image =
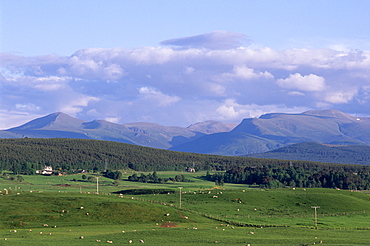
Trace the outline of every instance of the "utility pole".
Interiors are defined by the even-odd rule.
[[[96,186],[97,184],[96,191],[97,189],[96,193],[99,194],[99,186],[98,181],[99,177],[97,177],[97,181]]]
[[[315,225],[315,229],[318,229],[317,222],[317,209],[321,207],[319,206],[311,206],[311,208],[314,208],[314,213]]]
[[[180,209],[182,205],[182,198],[181,200],[182,192],[182,188],[184,187],[177,187],[180,189],[179,200],[179,205]]]

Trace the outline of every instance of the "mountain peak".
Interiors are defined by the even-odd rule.
[[[74,128],[82,126],[80,125],[85,121],[78,119],[77,119],[66,114],[61,112],[56,112],[40,118],[38,118],[18,127],[12,129],[20,129],[24,130],[26,129],[30,130],[47,129],[57,129]]]
[[[226,123],[210,120],[212,121],[199,122],[191,125],[186,128],[188,129],[197,132],[199,132],[207,134],[211,134],[219,132],[228,132],[235,128],[238,125],[234,123]]]
[[[337,118],[341,118],[352,119],[350,120],[356,119],[356,117],[349,115],[337,110],[329,109],[325,109],[327,110],[313,110],[307,111],[302,113],[302,115],[307,115],[321,117]]]

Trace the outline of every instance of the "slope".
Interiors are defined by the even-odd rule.
[[[336,110],[317,110],[315,111],[309,111],[299,114],[287,114],[279,113],[262,115],[261,117],[244,119],[241,123],[230,132],[221,134],[213,134],[199,138],[191,142],[172,147],[171,150],[201,153],[208,153],[224,155],[241,155],[265,152],[271,150],[297,143],[308,142],[315,142],[329,144],[370,145],[370,118],[366,117],[357,117],[351,116]]]
[[[284,147],[271,151],[263,153],[247,155],[251,157],[262,158],[275,159],[294,160],[306,160],[318,162],[338,163],[347,164],[353,164],[370,165],[370,146],[358,145],[328,145],[310,142],[306,142],[304,143],[300,143]]]

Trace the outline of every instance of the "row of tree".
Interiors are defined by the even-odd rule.
[[[34,174],[36,170],[41,170],[45,165],[52,166],[54,170],[70,173],[76,170],[84,170],[98,172],[103,172],[108,169],[113,170],[131,169],[137,171],[183,171],[189,166],[194,166],[196,171],[203,170],[208,170],[216,173],[207,175],[206,179],[222,184],[226,182],[252,184],[272,188],[285,186],[306,187],[322,187],[348,189],[370,189],[370,166],[321,163],[308,161],[294,161],[294,165],[288,160],[264,159],[260,158],[207,155],[170,151],[120,143],[107,141],[76,139],[29,139],[0,139],[0,170],[12,171],[15,175],[20,174]],[[120,179],[121,175],[118,171],[107,171],[106,175],[113,179]],[[143,180],[154,182],[155,179],[151,180],[143,176]],[[165,179],[157,177],[156,181],[164,182]],[[178,181],[182,177],[177,177]]]
[[[370,189],[370,168],[357,166],[359,167],[355,170],[352,166],[335,166],[313,165],[309,168],[304,168],[291,163],[289,166],[270,165],[250,166],[242,168],[241,167],[237,167],[230,169],[225,172],[218,172],[211,174],[207,171],[206,179],[214,182],[218,185],[222,185],[225,183],[233,183],[254,185],[258,185],[263,188],[296,187],[305,187],[309,188],[313,187],[334,188],[356,190],[366,190]]]
[[[173,178],[162,178],[157,175],[156,171],[152,172],[154,173],[150,173],[146,175],[143,173],[142,173],[139,175],[136,174],[136,173],[128,177],[128,181],[138,182],[147,183],[165,183],[169,181],[176,182],[191,182],[190,180],[185,178],[185,176],[181,174],[177,175]]]

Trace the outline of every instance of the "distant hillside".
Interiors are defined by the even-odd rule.
[[[260,153],[269,151],[293,144],[305,142],[315,142],[327,144],[344,145],[370,145],[370,117],[355,117],[336,110],[314,110],[298,114],[294,114],[276,113],[263,115],[258,118],[252,118],[244,119],[239,125],[229,132],[210,134],[171,148],[171,150],[188,152],[227,155],[242,155]]]
[[[0,170],[10,170],[19,173],[33,171],[29,169],[40,169],[45,165],[52,165],[54,169],[69,171],[76,169],[83,169],[103,171],[107,168],[111,170],[124,169],[131,169],[141,171],[151,171],[172,170],[183,171],[187,167],[191,166],[198,170],[225,170],[235,167],[242,166],[265,165],[283,165],[287,166],[291,162],[284,160],[271,160],[248,157],[240,157],[209,155],[197,154],[164,150],[108,141],[104,141],[80,139],[37,139],[26,138],[22,139],[0,139]],[[296,161],[294,165],[311,166],[323,165],[320,163],[316,163],[308,161]],[[333,166],[340,164],[329,164]]]
[[[263,153],[248,155],[249,156],[259,158],[277,159],[292,160],[307,160],[317,162],[337,163],[348,164],[353,164],[370,165],[370,146],[356,145],[330,145],[308,142],[291,145],[284,147],[271,151]]]
[[[61,112],[57,112],[31,121],[23,125],[6,130],[0,131],[0,138],[22,138],[26,137],[33,138],[64,138],[91,139],[112,141],[164,149],[193,140],[201,136],[213,133],[232,130],[237,124],[226,123],[211,121],[196,123],[186,128],[173,126],[165,126],[157,124],[145,122],[122,124],[118,124],[102,120],[96,120],[88,122],[75,118]]]
[[[42,139],[24,138],[22,139],[0,139],[0,170],[21,170],[29,168],[34,169],[40,169],[45,165],[52,165],[54,169],[72,170],[73,169],[85,169],[102,171],[106,168],[113,170],[122,169],[131,169],[143,171],[152,171],[171,170],[184,171],[186,167],[192,166],[197,170],[225,170],[234,165],[251,165],[257,163],[259,159],[247,157],[229,157],[210,155],[205,155],[171,151],[109,141],[56,138]]]
[[[225,172],[216,172],[211,176],[208,171],[204,178],[214,181],[216,185],[221,185],[226,182],[245,184],[257,184],[265,188],[273,188],[289,186],[298,187],[319,187],[349,189],[370,189],[370,180],[369,176],[370,166],[333,164],[308,161],[297,161],[266,159],[247,157],[232,157],[174,152],[170,151],[107,141],[72,139],[7,139],[0,141],[0,170],[10,171],[14,174],[35,174],[36,170],[40,170],[45,165],[51,165],[54,170],[69,173],[73,173],[79,170],[86,170],[100,172],[107,170],[126,170],[131,169],[137,171],[185,171],[186,167],[194,167],[196,171],[202,170],[215,171],[227,171]]]
[[[31,121],[21,126],[2,131],[0,131],[0,138],[65,138],[90,139],[112,141],[162,149],[184,152],[230,156],[237,156],[261,153],[298,143],[311,142],[334,145],[370,145],[370,117],[355,117],[336,110],[313,110],[297,114],[274,113],[262,115],[258,118],[246,118],[239,125],[214,121],[199,122],[188,127],[166,126],[145,122],[122,124],[118,124],[102,120],[96,120],[88,122],[74,118],[63,113],[54,113]]]

